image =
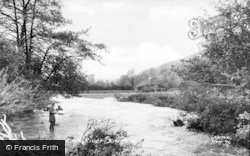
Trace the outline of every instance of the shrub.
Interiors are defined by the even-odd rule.
[[[18,116],[24,113],[24,112],[28,113],[33,111],[35,109],[40,109],[51,103],[51,101],[49,101],[49,97],[46,93],[39,90],[38,86],[34,87],[30,82],[20,77],[15,78],[12,82],[8,82],[8,76],[6,70],[2,70],[1,72],[0,70],[0,114],[1,116],[3,112],[7,115],[14,115]]]
[[[146,99],[147,98],[145,94],[135,94],[128,97],[128,99],[129,101],[134,102],[143,103]]]
[[[195,83],[185,83],[186,86],[182,85],[182,91],[177,97],[174,104],[175,104],[177,108],[184,110],[188,112],[193,112],[197,113],[198,117],[197,118],[189,119],[187,127],[189,129],[194,129],[199,131],[203,131],[209,133],[213,135],[228,135],[237,136],[236,138],[232,137],[232,142],[239,143],[245,146],[249,146],[249,130],[247,132],[248,124],[241,124],[249,121],[245,120],[239,119],[239,116],[247,110],[250,110],[250,100],[246,93],[244,94],[245,90],[243,91],[239,89],[228,89],[214,88],[205,86]]]
[[[131,143],[128,139],[128,137],[127,132],[122,129],[121,128],[115,131],[114,129],[118,127],[117,126],[116,123],[110,120],[102,121],[98,121],[92,119],[88,121],[87,127],[84,133],[80,142],[74,143],[71,138],[71,140],[67,142],[66,146],[68,149],[66,153],[67,156],[80,156],[85,155],[92,156],[101,155],[105,156],[116,155],[123,156],[138,155],[140,154],[136,154],[137,150],[139,149],[142,142],[142,141],[139,142],[135,144]],[[71,145],[74,144],[73,146]]]
[[[150,95],[143,95],[145,96],[145,100],[140,103],[150,104],[154,104],[157,100],[158,98],[156,96],[152,95],[148,94]]]
[[[174,108],[177,106],[173,103],[175,102],[175,98],[167,94],[162,94],[144,93],[140,93],[142,94],[136,94],[130,95],[130,96],[125,98],[125,97],[120,96],[116,94],[115,93],[115,97],[118,101],[123,102],[129,102],[127,101],[139,103],[152,104],[156,106],[163,107],[170,107]]]
[[[12,130],[8,124],[7,125],[6,118],[7,118],[5,114],[3,114],[4,118],[0,120],[1,129],[0,130],[1,130],[0,135],[0,140],[26,140],[23,135],[22,131],[21,130],[20,134],[13,133]]]
[[[234,141],[238,142],[243,146],[248,147],[250,150],[250,113],[248,113],[245,111],[244,113],[240,114],[238,118],[237,118],[239,122],[237,126],[237,129],[236,134],[234,140]]]
[[[167,95],[161,95],[157,98],[159,98],[161,102],[159,106],[168,107],[175,108],[174,102],[175,98],[171,96]]]
[[[213,136],[212,139],[212,143],[216,144],[229,146],[231,143],[232,138],[229,136],[217,135],[219,136]]]
[[[187,129],[196,131],[201,132],[203,132],[204,131],[202,125],[201,127],[201,122],[200,118],[196,118],[192,119],[189,119],[187,125]]]

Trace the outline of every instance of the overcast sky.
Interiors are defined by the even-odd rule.
[[[94,74],[97,80],[99,79],[110,80],[116,79],[127,72],[129,69],[134,68],[137,73],[149,68],[154,67],[191,55],[200,51],[198,44],[202,39],[194,41],[189,39],[187,34],[190,29],[187,22],[192,18],[205,15],[203,9],[207,9],[210,15],[215,14],[210,4],[210,0],[62,0],[63,6],[62,10],[65,17],[73,22],[69,29],[78,30],[85,29],[91,27],[91,31],[86,39],[96,43],[103,43],[107,45],[109,53],[99,52],[99,54],[103,56],[102,64],[89,60],[83,61],[83,71],[89,74]]]

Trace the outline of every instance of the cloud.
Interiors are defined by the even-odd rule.
[[[170,12],[170,10],[168,8],[164,7],[156,7],[158,8],[154,8],[149,11],[149,16],[153,18],[163,17],[168,15]]]
[[[127,6],[127,1],[116,1],[112,0],[114,1],[104,1],[102,4],[102,8],[106,11],[117,10],[123,8]]]
[[[86,1],[88,0],[78,1],[77,0],[69,1],[63,0],[64,4],[64,9],[66,9],[66,12],[74,12],[86,14],[86,15],[91,16],[97,13],[103,12],[107,12],[111,11],[118,10],[127,6],[128,5],[127,1],[123,0],[118,1],[112,0],[106,0],[101,2],[101,3],[97,1]]]
[[[171,17],[174,18],[180,18],[185,17],[191,13],[191,9],[190,7],[182,6],[176,6],[171,8],[167,7],[157,7],[153,8],[148,12],[149,16],[149,17],[154,18],[168,17],[171,18]]]
[[[88,1],[75,1],[77,0],[69,1],[63,0],[64,8],[64,10],[63,10],[65,14],[69,13],[73,14],[71,13],[77,14],[75,13],[80,14],[85,14],[90,16],[94,14],[97,10],[98,12],[98,7],[92,3],[91,3]]]
[[[155,44],[149,42],[145,42],[137,47],[135,50],[134,57],[130,58],[132,66],[133,65],[139,71],[145,70],[145,69],[158,66],[173,60],[175,60],[179,58],[178,54],[177,54],[173,48],[167,45],[163,46],[159,46]]]
[[[149,42],[145,42],[134,48],[130,48],[116,47],[110,50],[110,53],[105,53],[107,54],[102,55],[103,57],[102,61],[104,65],[102,65],[99,63],[92,61],[83,62],[85,63],[83,65],[85,72],[87,69],[88,73],[93,73],[96,77],[98,79],[104,78],[105,79],[116,79],[127,72],[129,69],[134,68],[136,72],[140,72],[146,69],[159,66],[161,65],[180,58],[179,54],[171,47],[167,45],[163,46],[160,46],[156,44]]]
[[[191,14],[191,8],[190,7],[182,6],[179,6],[172,8],[171,13],[174,17],[179,18],[186,17],[188,17],[186,16]]]

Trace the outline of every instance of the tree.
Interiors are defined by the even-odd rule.
[[[104,81],[102,80],[98,80],[96,83],[96,85],[102,88],[104,88],[106,85]]]
[[[122,75],[119,80],[119,85],[121,86],[125,86],[129,85],[129,79],[127,75]]]
[[[135,76],[135,79],[134,83],[135,81],[135,86],[139,85],[140,83],[144,81],[148,81],[150,78],[150,77],[149,73],[145,72],[141,73],[143,74],[139,74]]]
[[[95,83],[95,78],[94,74],[90,74],[90,76],[89,74],[87,78],[89,85],[94,85]]]
[[[135,70],[134,69],[130,69],[127,74],[128,80],[130,84],[132,89],[134,89],[135,85],[134,87],[135,81]]]
[[[149,74],[151,78],[152,77],[156,76],[156,70],[154,68],[150,68],[149,70]]]
[[[7,71],[8,78],[7,78],[9,83],[10,82],[15,79],[18,75],[18,66],[22,63],[21,56],[17,53],[15,51],[15,47],[12,46],[6,39],[2,38],[0,38],[0,70],[7,68],[6,73]]]
[[[77,94],[84,90],[87,90],[87,84],[86,75],[82,74],[80,71],[80,69],[77,64],[70,60],[67,60],[61,67],[61,68],[60,72],[57,73],[52,76],[49,82],[45,84],[48,90],[52,90],[57,91],[60,93],[64,93]]]
[[[216,4],[216,8],[219,12],[221,16],[227,19],[227,24],[222,27],[220,33],[211,35],[210,39],[206,41],[203,45],[205,49],[201,56],[198,56],[187,61],[185,61],[187,67],[178,72],[184,79],[189,80],[193,80],[197,81],[201,83],[218,84],[222,84],[238,86],[245,88],[245,87],[249,88],[250,62],[250,8],[250,3],[248,0],[244,0],[232,1],[225,0],[218,3],[220,4]]]
[[[41,1],[35,0],[3,0],[0,9],[0,33],[4,35],[8,39],[10,43],[17,47],[17,53],[22,56],[23,63],[21,73],[28,79],[38,78],[48,83],[52,77],[60,72],[65,63],[70,60],[78,65],[80,61],[88,57],[92,59],[100,59],[100,56],[95,53],[96,50],[105,49],[105,45],[101,44],[94,44],[83,39],[83,37],[88,31],[88,30],[76,32],[59,29],[68,24],[71,23],[63,17],[61,13],[61,4],[59,0],[45,0]]]
[[[250,20],[249,22],[250,16],[250,2],[247,0],[239,0],[237,1],[223,1],[216,7],[223,17],[224,15],[228,20],[228,24],[223,27],[223,32],[219,35],[215,35],[212,40],[204,45],[206,49],[204,56],[209,59],[211,63],[215,68],[214,70],[219,72],[222,76],[227,78],[227,83],[233,84],[237,86],[245,84],[245,80],[250,74]]]

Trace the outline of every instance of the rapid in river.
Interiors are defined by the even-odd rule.
[[[46,136],[55,139],[63,140],[72,135],[76,140],[80,139],[89,118],[106,119],[113,119],[118,123],[126,125],[125,130],[127,131],[131,141],[139,141],[143,138],[142,148],[145,152],[143,153],[146,155],[179,156],[230,156],[234,155],[239,156],[248,156],[248,151],[244,149],[233,147],[229,147],[221,145],[212,144],[209,136],[203,133],[199,133],[187,130],[185,127],[174,127],[172,121],[169,119],[176,119],[179,115],[179,111],[175,109],[164,107],[157,107],[147,104],[140,104],[128,102],[119,102],[112,98],[96,99],[77,97],[66,99],[61,96],[53,98],[63,108],[62,115],[56,115],[56,122],[55,131],[50,133],[49,129],[48,112],[46,112],[27,118],[16,120],[11,124],[16,132],[23,131],[26,138],[31,139],[36,139],[40,136],[41,137]]]

